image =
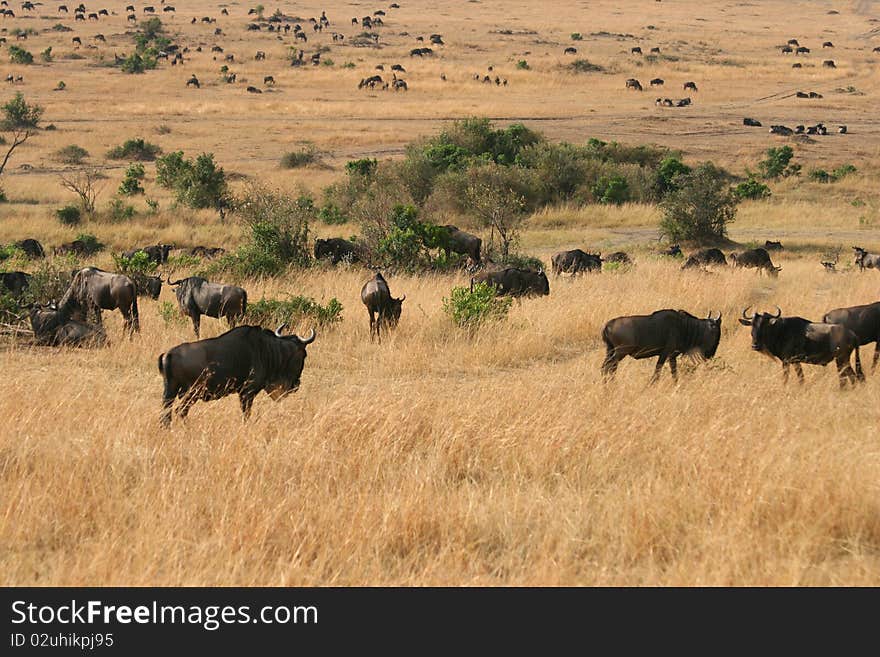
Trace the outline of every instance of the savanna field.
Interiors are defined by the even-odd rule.
[[[75,21],[52,1],[1,19],[0,74],[13,76],[0,97],[5,104],[17,92],[44,109],[38,129],[14,151],[1,174],[0,245],[35,237],[47,248],[47,264],[14,256],[0,267],[35,272],[45,266],[115,268],[114,254],[151,243],[221,246],[231,253],[250,238],[239,215],[187,207],[159,183],[155,163],[145,161],[144,194],[121,198],[135,215],[115,219],[108,210],[130,161],[108,158],[107,151],[137,137],[189,158],[211,152],[237,195],[259,187],[322,204],[325,187],[347,180],[346,162],[367,158],[389,167],[457,120],[484,116],[499,130],[520,122],[549,141],[583,145],[590,139],[674,149],[689,166],[710,160],[744,181],[772,147],[791,146],[802,173],[767,180],[770,197],[739,202],[724,253],[781,240],[776,279],[748,269],[681,270],[682,260],[662,256],[661,205],[642,196],[638,171],[626,169],[632,195],[619,203],[599,203],[591,191],[529,210],[518,229],[517,252],[548,264],[557,250],[626,251],[635,263],[582,276],[549,276],[550,295],[513,301],[507,319],[464,331],[443,309],[454,287],[469,285],[468,272],[383,269],[394,297],[406,295],[399,327],[372,343],[360,289],[374,272],[359,264],[290,266],[277,276],[215,270],[210,279],[244,286],[250,302],[296,295],[343,305],[341,322],[322,325],[305,316],[289,328],[303,336],[316,327],[297,392],[276,403],[261,393],[245,423],[236,396],[195,405],[187,418],[162,429],[159,354],[194,338],[190,321],[173,312],[174,290],[139,300],[141,333],[129,341],[117,311],[103,312],[110,347],[97,349],[33,346],[27,334],[0,336],[0,581],[5,585],[291,585],[880,586],[880,369],[872,369],[875,344],[860,349],[867,382],[841,390],[833,367],[804,366],[807,382],[783,384],[781,364],[752,350],[749,330],[737,321],[746,306],[818,320],[832,308],[875,302],[880,296],[880,271],[853,266],[852,245],[880,252],[880,130],[876,121],[880,65],[880,7],[876,2],[816,1],[808,13],[783,2],[437,2],[428,9],[415,2],[278,5],[284,16],[302,18],[306,43],[285,32],[248,29],[250,4],[195,1],[156,13],[173,42],[189,48],[184,63],[128,75],[113,63],[134,53],[134,34],[146,16],[136,2],[137,23],[126,21],[125,3],[109,0],[99,20]],[[614,381],[602,382],[602,327],[610,318],[666,308],[723,315],[717,356],[704,363],[681,358],[677,385],[665,367],[658,384],[648,385],[656,360],[622,360]],[[60,181],[88,169],[99,170],[97,212],[74,227],[61,224],[55,210],[78,200]],[[425,221],[452,223],[491,242],[490,228],[446,198],[413,199]],[[397,197],[390,189],[341,226],[312,218],[309,238],[356,236]],[[51,249],[84,233],[95,235],[107,248],[88,258],[55,257]],[[358,89],[358,81],[378,73],[388,80],[399,62],[408,90]],[[827,136],[771,136],[769,125],[827,124]],[[174,257],[162,275],[189,276],[211,264]],[[375,42],[351,18],[386,11]],[[307,165],[287,169],[278,163],[290,151],[316,154]],[[74,143],[88,152],[77,164],[60,161],[57,151]],[[828,183],[809,173],[849,165],[856,170]],[[434,32],[443,36],[431,57],[410,57]],[[202,338],[223,334],[226,323],[203,317]],[[9,62],[13,44],[34,53],[30,66]],[[782,55],[779,47],[795,36],[811,53]],[[657,107],[656,97],[693,98],[688,107]],[[332,25],[318,33],[307,20],[323,11]],[[290,66],[290,46],[304,49],[306,66]],[[573,60],[587,60],[601,70],[578,72]],[[643,93],[624,88],[628,77],[641,80]],[[220,78],[222,65],[238,75],[234,84]],[[763,127],[745,127],[743,117],[759,119]],[[323,45],[321,65],[307,61]],[[836,274],[819,264],[837,258]]]

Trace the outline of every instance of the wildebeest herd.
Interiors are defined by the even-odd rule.
[[[314,329],[307,338],[283,334],[284,324],[273,332],[259,326],[239,325],[247,310],[247,292],[242,287],[213,283],[195,275],[178,280],[163,281],[174,288],[180,312],[191,319],[196,338],[200,337],[200,316],[224,318],[232,328],[218,337],[184,343],[159,355],[158,366],[164,382],[162,423],[169,424],[175,399],[182,399],[177,412],[184,418],[194,402],[238,393],[245,418],[249,416],[254,397],[263,389],[276,401],[298,388],[308,345],[315,339]],[[875,370],[880,356],[880,301],[868,304],[830,310],[819,323],[795,316],[744,311],[738,322],[751,328],[752,349],[781,361],[786,382],[791,365],[803,382],[802,364],[836,364],[841,387],[865,380],[858,347],[876,342],[872,366]],[[67,291],[60,300],[26,305],[36,345],[54,346],[105,346],[109,343],[101,320],[101,311],[118,309],[124,318],[124,332],[131,337],[140,331],[138,304],[139,286],[132,277],[88,266],[74,271]],[[685,355],[705,360],[714,357],[721,338],[721,312],[701,319],[684,310],[664,309],[645,315],[617,317],[606,322],[600,334],[607,351],[600,370],[606,380],[612,378],[623,358],[657,358],[652,383],[668,361],[673,378],[677,381],[677,358]],[[470,289],[479,284],[491,285],[497,295],[521,298],[550,295],[549,281],[543,270],[520,267],[495,267],[481,252],[481,239],[450,224],[447,250],[466,256],[471,270]],[[382,333],[399,325],[406,294],[397,299],[379,270],[361,288],[361,299],[369,316],[370,338],[381,342]],[[781,242],[766,241],[765,246],[727,255],[717,248],[700,249],[686,257],[682,269],[708,272],[707,267],[751,267],[775,277],[781,269],[773,264],[768,251],[782,251]],[[553,275],[597,274],[608,261],[631,266],[633,259],[622,251],[607,256],[575,249],[556,253],[551,258]],[[316,239],[314,250],[316,259],[326,258],[331,264],[360,262],[363,255],[359,246],[342,238]],[[158,244],[123,252],[129,259],[141,251],[155,263],[166,263],[173,245]],[[24,272],[4,272],[2,282],[11,295],[19,296],[27,289],[30,275]],[[854,246],[855,264],[861,270],[880,267],[880,256]],[[45,251],[36,239],[19,241],[18,247],[32,258],[45,257]],[[186,251],[203,255],[223,253],[223,249],[198,246]],[[682,258],[681,249],[675,244],[662,254]],[[148,277],[147,284],[162,283],[161,277]]]

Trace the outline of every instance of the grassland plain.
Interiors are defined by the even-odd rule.
[[[246,425],[234,398],[195,406],[187,422],[159,429],[161,382],[156,356],[193,335],[188,324],[163,321],[156,301],[141,301],[142,334],[126,341],[119,316],[105,316],[112,344],[105,350],[36,349],[7,341],[0,351],[0,582],[9,585],[426,585],[880,585],[879,372],[869,372],[873,348],[863,350],[867,384],[840,392],[833,369],[808,367],[806,385],[782,386],[780,365],[751,351],[748,332],[735,319],[752,304],[817,319],[830,308],[878,300],[880,275],[845,266],[852,243],[878,249],[880,129],[875,121],[880,43],[876,8],[872,3],[814,2],[812,12],[792,11],[790,2],[555,2],[442,2],[389,9],[373,3],[279,6],[287,15],[328,16],[345,45],[308,29],[307,53],[324,44],[334,64],[294,69],[284,58],[293,38],[246,30],[248,4],[194,1],[159,18],[191,50],[184,65],[131,76],[102,64],[134,48],[122,3],[106,4],[116,15],[83,24],[57,14],[55,2],[4,20],[8,41],[32,51],[39,63],[5,68],[24,79],[7,87],[46,107],[43,122],[58,128],[30,138],[1,177],[10,202],[0,205],[0,242],[34,236],[51,247],[87,229],[115,251],[155,241],[235,246],[240,228],[212,214],[176,209],[147,164],[147,195],[160,201],[160,212],[123,223],[92,222],[76,229],[60,226],[52,212],[73,198],[58,183],[57,149],[75,142],[110,176],[98,206],[108,203],[127,163],[104,159],[105,151],[131,137],[144,137],[168,151],[212,152],[239,185],[248,180],[318,192],[352,157],[397,157],[411,140],[434,132],[450,119],[476,115],[524,122],[553,139],[655,142],[681,149],[688,160],[711,159],[736,171],[754,167],[766,147],[791,142],[804,166],[854,163],[860,172],[831,186],[790,179],[774,185],[772,200],[742,204],[730,237],[743,244],[782,239],[778,280],[743,271],[691,274],[657,255],[657,209],[648,205],[553,207],[529,219],[521,247],[545,260],[558,248],[626,249],[637,257],[634,268],[576,279],[551,279],[551,296],[514,304],[509,320],[471,337],[456,330],[441,309],[442,300],[465,276],[389,276],[392,292],[407,295],[400,328],[380,345],[370,343],[359,290],[369,271],[318,268],[245,283],[251,300],[295,294],[342,301],[345,318],[310,345],[300,392],[276,404],[261,394]],[[648,387],[653,362],[626,360],[611,384],[601,383],[601,327],[610,317],[667,307],[724,314],[717,358]],[[789,142],[741,125],[743,115],[770,123],[848,124],[851,134]],[[358,80],[397,61],[406,67],[407,93],[357,90]],[[349,19],[387,10],[378,48],[351,46],[360,30]],[[308,142],[326,154],[323,165],[290,171],[277,166],[283,154]],[[417,35],[438,32],[446,43],[431,60],[408,57]],[[799,70],[775,48],[794,36],[813,49]],[[655,95],[683,96],[687,79],[699,84],[690,108],[656,108]],[[221,83],[213,43],[235,54],[236,85]],[[627,77],[666,79],[664,93],[626,91]],[[574,74],[567,45],[607,72]],[[834,249],[842,251],[841,274],[825,275],[817,260]],[[506,87],[474,81],[490,67],[510,82]],[[629,54],[633,45],[662,48],[654,61]],[[316,226],[319,235],[349,234],[357,228]],[[218,335],[226,327],[206,319],[204,336]],[[820,91],[822,100],[796,99],[798,89]],[[10,33],[14,28],[38,31],[19,42]],[[53,62],[40,63],[37,54],[52,45]],[[97,49],[72,47],[74,34]],[[194,72],[202,88],[184,86]],[[216,25],[189,21],[213,15]],[[108,253],[93,262],[111,268]],[[59,21],[75,32],[50,30]]]

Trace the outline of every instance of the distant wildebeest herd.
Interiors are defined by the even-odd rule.
[[[250,325],[238,326],[247,311],[247,291],[238,286],[217,284],[195,275],[178,280],[148,277],[145,283],[125,274],[109,272],[90,266],[74,270],[67,292],[59,300],[25,305],[37,346],[108,346],[100,311],[118,309],[124,318],[124,332],[131,338],[141,330],[137,296],[145,294],[157,299],[163,282],[174,287],[180,312],[192,320],[194,334],[200,338],[200,317],[226,318],[231,329],[217,337],[184,343],[159,355],[158,366],[164,381],[162,423],[169,424],[175,399],[182,400],[177,412],[184,418],[195,401],[216,399],[234,393],[239,394],[243,416],[248,418],[254,397],[263,389],[276,401],[298,388],[308,346],[315,338],[314,329],[307,338],[283,334],[284,325],[273,331]],[[865,380],[858,347],[876,342],[872,370],[876,369],[880,348],[880,301],[868,304],[830,310],[819,323],[795,316],[743,311],[739,323],[751,327],[752,349],[780,360],[786,382],[791,365],[803,382],[802,364],[837,365],[841,388]],[[601,369],[605,380],[612,378],[623,358],[657,358],[652,383],[667,362],[677,382],[677,358],[685,355],[703,359],[714,358],[721,336],[721,312],[701,319],[683,310],[663,309],[648,315],[616,317],[605,324],[600,335],[607,351]],[[482,239],[448,224],[449,239],[444,249],[467,257],[471,291],[479,284],[489,285],[497,295],[521,298],[550,295],[549,279],[543,270],[520,267],[497,267],[481,253]],[[769,253],[783,251],[782,243],[768,240],[764,246],[726,255],[718,248],[699,249],[686,257],[681,269],[708,272],[709,267],[748,267],[776,276],[782,268],[773,264]],[[369,316],[370,340],[399,325],[406,295],[396,298],[379,270],[361,288],[361,299]],[[551,259],[554,276],[601,273],[604,262],[631,266],[633,259],[622,251],[606,256],[577,249],[555,253]],[[314,257],[333,265],[368,261],[359,244],[340,238],[316,239]],[[122,252],[129,259],[141,253],[156,264],[166,264],[174,245],[158,244]],[[2,286],[18,298],[28,289],[30,275],[24,272],[4,272]],[[880,255],[853,246],[858,269],[880,269]],[[26,256],[44,259],[46,251],[36,239],[26,239],[15,244]],[[185,249],[183,253],[208,257],[223,254],[223,248],[198,246]],[[68,244],[54,249],[55,254],[78,253],[80,248]],[[684,257],[678,245],[672,245],[661,256]],[[143,286],[157,285],[144,293]]]

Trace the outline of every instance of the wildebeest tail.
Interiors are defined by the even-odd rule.
[[[857,342],[854,350],[855,354],[855,370],[856,376],[859,381],[865,381],[865,376],[862,368],[859,351],[859,346]]]
[[[131,309],[132,317],[132,325],[135,332],[140,332],[139,321],[139,313],[137,300],[137,296],[136,292],[133,298]]]
[[[160,372],[164,374],[165,368],[163,362],[166,358],[170,359],[170,354],[166,353],[159,354],[158,361],[158,368]]]
[[[603,341],[605,344],[608,351],[613,350],[614,346],[611,340],[610,335],[610,323],[605,323],[607,324],[603,327],[602,336]]]
[[[242,289],[242,299],[241,310],[242,318],[246,312],[247,308],[247,294],[246,290]]]

